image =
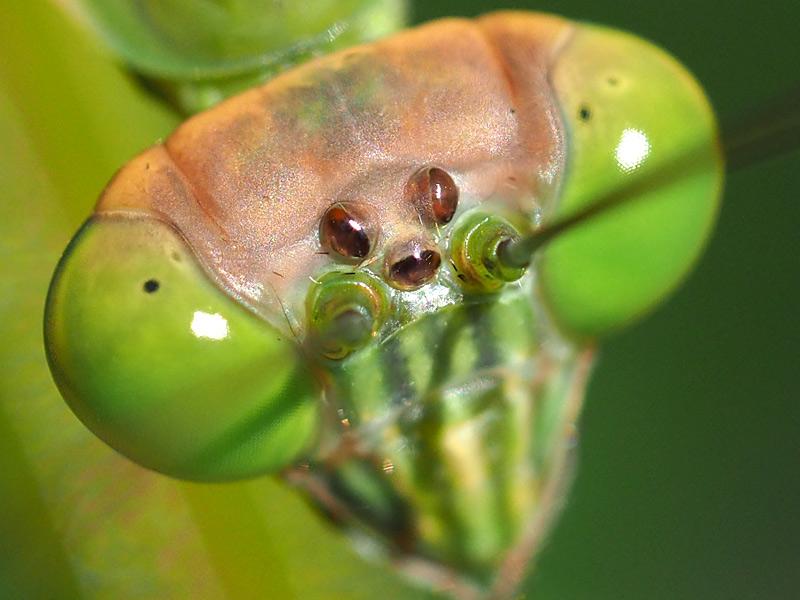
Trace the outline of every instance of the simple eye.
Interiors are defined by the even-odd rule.
[[[428,243],[413,240],[396,246],[387,254],[385,267],[385,271],[389,284],[399,290],[415,290],[432,280],[435,276],[441,263],[441,257],[438,251]]]
[[[160,288],[160,283],[155,279],[149,279],[143,283],[143,291],[149,294],[155,293]]]
[[[324,247],[347,259],[363,259],[371,252],[374,236],[370,230],[368,221],[357,207],[337,203],[329,208],[323,216],[320,225],[320,241]]]
[[[426,167],[417,172],[409,181],[408,191],[411,201],[425,214],[429,214],[437,224],[447,224],[453,217],[458,205],[459,191],[451,176],[445,170],[435,167]]]

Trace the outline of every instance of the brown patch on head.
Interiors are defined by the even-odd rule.
[[[548,88],[547,67],[550,53],[568,26],[561,20],[505,15],[477,21],[446,20],[419,27],[378,42],[312,61],[187,121],[166,141],[166,150],[156,147],[124,169],[107,190],[98,209],[133,205],[165,215],[186,238],[202,262],[231,293],[274,322],[283,322],[284,302],[302,297],[308,278],[331,261],[319,240],[320,220],[331,204],[363,203],[373,211],[382,232],[370,255],[379,255],[426,219],[417,206],[406,197],[408,178],[425,166],[438,165],[458,184],[459,202],[476,202],[501,193],[503,202],[531,202],[555,186],[563,152],[558,111]],[[453,203],[444,202],[433,218],[436,224],[446,223]],[[128,181],[139,176],[148,183]]]

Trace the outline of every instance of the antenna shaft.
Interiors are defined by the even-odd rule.
[[[646,191],[669,184],[677,178],[689,176],[705,165],[701,159],[706,149],[702,146],[695,146],[676,154],[654,166],[640,170],[622,185],[602,195],[588,206],[572,214],[545,225],[527,236],[504,242],[498,248],[498,259],[507,266],[517,268],[527,266],[535,253],[561,234],[620,206],[634,203],[642,197]],[[737,127],[724,127],[723,146],[729,171],[742,169],[800,148],[800,85],[765,103],[746,118],[739,118]]]

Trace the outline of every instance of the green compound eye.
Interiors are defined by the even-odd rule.
[[[76,236],[61,261],[49,294],[45,330],[48,358],[58,386],[75,413],[99,438],[142,465],[177,477],[200,480],[235,479],[280,469],[297,459],[315,439],[318,415],[316,383],[299,357],[296,345],[220,291],[207,277],[182,239],[169,226],[152,218],[111,218],[91,219]]]
[[[591,338],[623,326],[649,310],[674,289],[696,260],[711,230],[719,202],[723,172],[714,116],[708,101],[689,72],[659,48],[635,36],[596,26],[581,26],[553,65],[552,82],[567,125],[567,164],[559,207],[548,219],[552,223],[588,208],[613,191],[636,185],[632,200],[558,237],[543,251],[539,261],[543,298],[562,329],[578,338]],[[677,157],[690,157],[677,168],[668,169],[666,181],[659,184],[654,174],[674,163]]]
[[[334,360],[342,359],[368,343],[377,333],[387,318],[390,301],[384,285],[378,278],[363,271],[349,272],[332,271],[321,277],[318,283],[309,291],[306,302],[309,328],[310,345],[324,357]]]

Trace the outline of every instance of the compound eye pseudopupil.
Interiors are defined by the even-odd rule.
[[[365,221],[358,211],[340,204],[336,204],[328,209],[323,216],[320,225],[320,240],[324,246],[343,257],[350,259],[363,259],[370,253],[371,247],[370,235]]]
[[[457,208],[459,196],[459,191],[452,177],[445,171],[437,167],[427,167],[416,173],[412,178],[410,184],[411,194],[415,197],[412,199],[419,208],[431,215],[436,223],[445,224],[451,221]]]

